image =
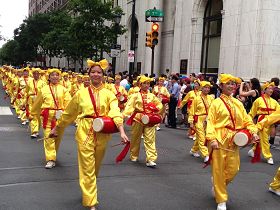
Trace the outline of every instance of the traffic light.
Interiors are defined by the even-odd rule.
[[[152,47],[152,32],[147,32],[146,35],[146,47]]]
[[[158,44],[159,40],[158,41],[159,31],[158,33],[159,29],[159,24],[155,23],[153,23],[152,26],[152,38],[151,43],[152,41],[152,46],[154,46]]]

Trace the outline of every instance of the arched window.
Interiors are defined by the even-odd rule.
[[[220,50],[221,35],[222,25],[222,16],[221,11],[223,8],[223,1],[221,0],[208,0],[205,11],[204,15],[203,34],[202,46],[201,63],[201,72],[204,73],[218,73],[219,64]]]

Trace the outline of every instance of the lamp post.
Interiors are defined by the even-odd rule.
[[[135,51],[135,45],[136,31],[135,26],[136,24],[135,9],[136,0],[133,0],[132,3],[132,11],[131,28],[131,35],[130,50]],[[132,63],[129,63],[129,74],[132,75],[130,74],[134,73],[134,62],[130,62]]]
[[[121,21],[121,16],[122,15],[118,14],[114,17],[114,21],[116,32],[117,33],[119,32],[119,25]],[[115,76],[116,66],[116,57],[113,57],[112,60],[112,70],[113,76]],[[114,47],[112,48],[116,49],[118,35],[116,34],[116,37],[114,43]]]

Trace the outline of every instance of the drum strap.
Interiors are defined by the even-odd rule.
[[[230,115],[231,120],[233,124],[233,129],[235,130],[236,129],[235,124],[234,118],[231,111],[230,107],[228,105],[222,97],[220,97],[220,98],[225,105],[225,106],[227,109]]]
[[[118,87],[115,85],[114,84],[117,94],[115,95],[117,95],[121,94]]]
[[[200,96],[204,105],[206,111],[206,115],[208,115],[208,107],[206,106],[206,102],[204,100],[202,96]]]
[[[92,91],[90,87],[88,87],[88,89],[91,100],[94,110],[94,111],[97,116],[98,117],[99,117],[99,113],[97,111],[96,102]]]
[[[35,83],[35,79],[33,79],[34,92],[36,96],[37,94],[37,85]]]
[[[57,109],[59,108],[58,105],[58,104],[56,100],[52,89],[50,84],[49,83],[49,88],[54,101],[54,103]]]
[[[262,96],[261,96],[264,101],[264,102],[266,106],[266,111],[268,112],[268,116],[270,114],[269,110],[270,112],[270,108],[269,108],[266,100],[263,93]]]

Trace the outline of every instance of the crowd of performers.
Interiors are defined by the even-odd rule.
[[[189,136],[195,140],[189,153],[195,157],[202,155],[205,166],[211,164],[212,170],[212,192],[216,200],[218,210],[225,210],[228,197],[227,186],[234,178],[239,170],[240,162],[239,153],[240,139],[245,141],[245,145],[252,145],[248,153],[253,162],[258,162],[262,153],[268,164],[274,164],[270,148],[274,144],[275,132],[275,125],[280,119],[280,109],[279,102],[271,97],[274,92],[274,88],[279,85],[279,80],[264,83],[261,87],[257,79],[251,79],[247,91],[241,79],[228,74],[219,74],[219,85],[212,81],[200,80],[193,75],[191,79],[183,81],[187,92],[182,90],[176,75],[171,76],[170,83],[164,75],[156,79],[156,84],[151,88],[150,84],[155,82],[155,79],[142,75],[135,77],[133,81],[133,86],[128,91],[122,84],[122,75],[117,75],[113,78],[105,75],[109,63],[105,59],[97,62],[88,59],[88,74],[82,74],[71,72],[63,72],[55,67],[45,70],[38,68],[31,68],[15,69],[10,66],[3,66],[0,70],[2,84],[12,107],[23,125],[29,124],[31,138],[39,138],[39,129],[43,130],[44,149],[46,162],[45,169],[55,168],[58,149],[66,127],[73,123],[77,126],[76,133],[80,185],[82,192],[82,204],[94,210],[98,203],[96,181],[105,152],[112,133],[119,132],[124,149],[118,157],[120,162],[130,149],[130,159],[133,163],[138,161],[141,139],[143,139],[146,156],[146,167],[157,167],[156,132],[165,118],[167,127],[176,128],[176,107],[182,108],[183,118],[189,122]],[[280,196],[280,167],[269,187],[270,191]],[[125,120],[127,125],[132,126],[130,140],[127,136],[124,127]],[[184,94],[180,103],[180,93]]]

